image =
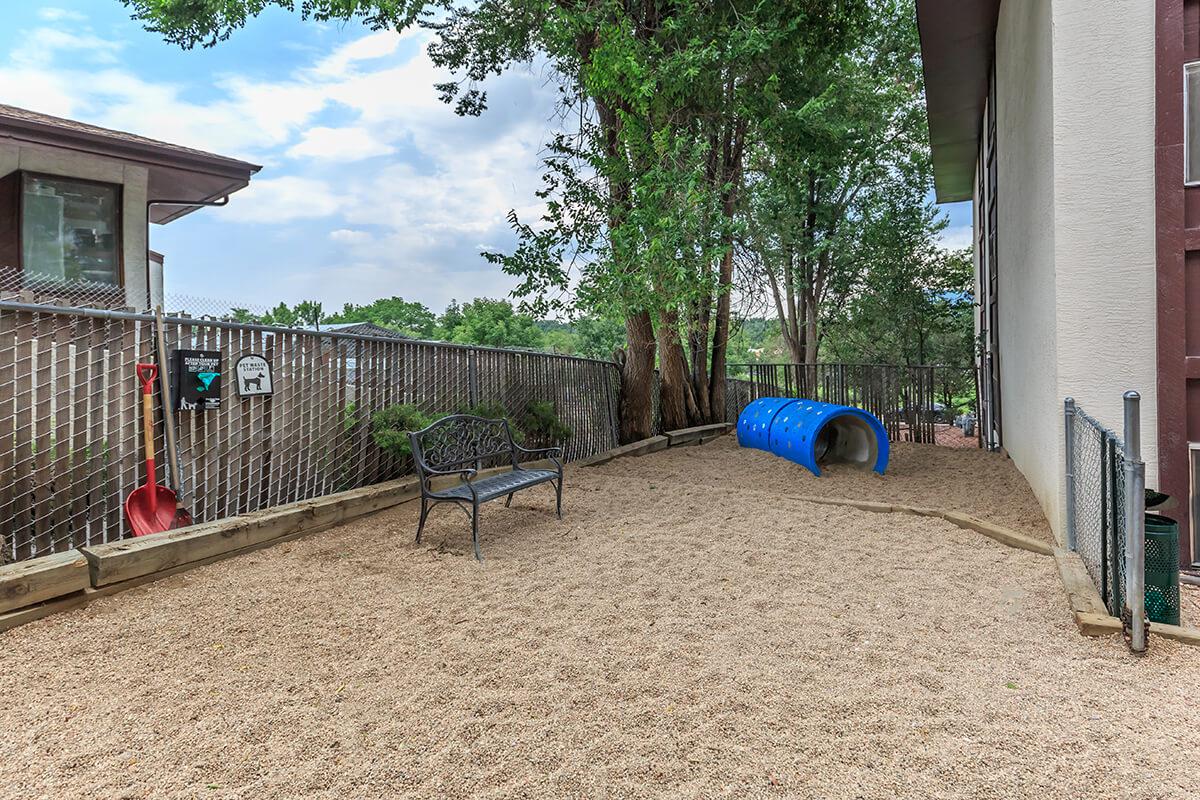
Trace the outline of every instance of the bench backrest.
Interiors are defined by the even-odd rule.
[[[470,415],[452,415],[440,419],[421,431],[409,433],[414,461],[419,471],[455,469],[473,465],[478,470],[483,462],[502,456],[516,463],[515,447],[508,422],[504,419],[491,419]]]

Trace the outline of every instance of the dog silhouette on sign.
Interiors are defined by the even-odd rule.
[[[254,391],[262,391],[262,381],[265,376],[265,372],[260,372],[256,377],[252,378],[248,376],[243,377],[243,392],[249,392],[253,386]]]

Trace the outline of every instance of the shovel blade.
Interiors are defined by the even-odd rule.
[[[134,490],[125,501],[125,516],[133,536],[140,536],[165,531],[179,526],[175,523],[177,512],[177,498],[174,492],[165,486],[157,485],[143,485]]]

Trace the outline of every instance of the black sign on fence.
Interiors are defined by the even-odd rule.
[[[172,379],[174,390],[176,410],[187,410],[202,411],[219,409],[221,398],[222,375],[220,351],[177,350],[172,353]]]

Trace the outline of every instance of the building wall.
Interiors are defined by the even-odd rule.
[[[28,171],[123,185],[123,221],[122,254],[126,301],[129,306],[140,309],[147,307],[147,212],[148,172],[147,167],[67,150],[0,140],[0,177],[19,169]],[[159,288],[163,284],[160,274],[154,282]]]
[[[1003,441],[1005,449],[1028,480],[1056,531],[1059,512],[1058,496],[1062,443],[1055,314],[1056,308],[1054,115],[1052,40],[1050,5],[1046,2],[1008,0],[1001,5],[996,38],[997,174],[998,291]]]
[[[1155,8],[1148,0],[1053,0],[1054,74],[1055,245],[1059,360],[1059,397],[1071,395],[1092,415],[1120,435],[1123,425],[1122,394],[1131,389],[1141,393],[1142,454],[1147,466],[1147,486],[1158,485],[1155,193]]]
[[[1149,486],[1157,481],[1154,177],[1154,9],[1143,0],[1005,0],[1001,6],[996,39],[1000,302],[1002,321],[1000,332],[1004,447],[1031,485],[1057,535],[1063,536],[1063,397],[1072,396],[1087,411],[1119,434],[1122,426],[1122,393],[1133,388],[1142,394],[1142,444]]]

